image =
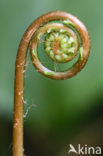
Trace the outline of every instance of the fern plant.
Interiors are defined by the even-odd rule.
[[[51,12],[43,15],[36,19],[29,27],[24,34],[21,40],[18,50],[16,59],[15,70],[15,78],[14,99],[14,113],[13,134],[13,156],[23,156],[24,154],[23,143],[23,113],[24,107],[23,109],[24,93],[24,71],[27,53],[28,48],[30,45],[30,51],[32,62],[36,69],[41,73],[47,77],[52,79],[61,80],[73,77],[75,75],[83,68],[86,63],[88,59],[90,48],[90,40],[88,32],[86,28],[82,22],[76,17],[68,13],[60,11],[55,11],[57,12]],[[40,43],[42,38],[43,38],[44,42],[44,48],[45,52],[52,61],[59,63],[65,63],[71,61],[76,57],[78,56],[78,60],[69,68],[63,71],[57,71],[49,69],[40,61],[38,53],[38,47]]]

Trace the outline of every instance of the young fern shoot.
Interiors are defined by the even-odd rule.
[[[61,80],[73,77],[75,75],[83,68],[86,63],[88,59],[90,48],[90,40],[88,32],[86,28],[82,22],[76,17],[68,13],[61,11],[54,11],[56,12],[51,12],[43,15],[36,19],[29,27],[24,34],[22,38],[18,49],[15,68],[15,78],[14,99],[14,113],[13,134],[13,156],[23,156],[24,154],[23,143],[23,118],[24,110],[23,106],[24,100],[24,76],[25,72],[22,72],[25,70],[25,66],[28,47],[30,46],[30,51],[32,62],[36,69],[41,73],[47,77],[52,79]],[[43,41],[45,53],[48,55],[53,62],[61,63],[65,63],[71,61],[78,55],[78,59],[73,66],[63,71],[58,71],[49,69],[43,65],[39,58],[38,51],[38,46],[44,36],[44,43]]]

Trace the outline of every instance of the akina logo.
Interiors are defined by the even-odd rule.
[[[75,147],[71,144],[70,143],[69,148],[68,154],[69,154],[73,153],[78,154],[82,155],[81,154],[83,155],[85,154],[90,155],[94,155],[92,154],[96,155],[94,154],[98,155],[101,155],[102,154],[102,150],[101,147],[96,146],[98,147],[90,147],[87,145],[81,146],[83,145],[78,144],[77,147]]]

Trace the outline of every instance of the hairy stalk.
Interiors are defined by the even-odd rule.
[[[90,41],[87,29],[86,28],[82,22],[80,21],[74,16],[68,13],[60,11],[55,11],[57,12],[51,12],[43,15],[35,20],[29,27],[24,34],[22,38],[18,49],[15,68],[15,78],[14,99],[14,114],[13,135],[13,156],[23,156],[24,151],[23,146],[23,115],[24,87],[24,71],[27,53],[28,47],[30,44],[31,55],[32,61],[36,69],[41,73],[46,76],[50,78],[59,80],[60,79],[66,79],[71,77],[78,73],[84,66],[87,61],[89,54],[90,45]],[[44,49],[46,53],[52,60],[56,62],[63,63],[67,62],[71,60],[78,54],[79,54],[79,58],[77,62],[70,68],[68,70],[55,72],[45,67],[40,61],[38,55],[38,46],[40,42],[41,38],[45,35]]]

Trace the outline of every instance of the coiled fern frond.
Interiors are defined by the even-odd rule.
[[[83,68],[86,63],[88,59],[90,48],[90,41],[88,32],[86,28],[82,22],[76,17],[68,13],[60,11],[55,11],[57,12],[51,12],[43,15],[35,20],[29,27],[24,34],[22,38],[18,49],[16,61],[15,72],[15,79],[14,100],[14,115],[13,136],[13,156],[22,156],[24,155],[23,144],[23,114],[24,92],[24,70],[28,47],[30,46],[31,54],[32,61],[37,70],[44,75],[50,78],[59,80],[60,79],[65,79],[73,77],[76,74]],[[45,66],[44,65],[40,60],[38,53],[38,48],[40,43],[43,38],[43,45],[45,52],[52,61],[60,64],[64,63],[64,64],[75,59],[78,55],[78,60],[69,68],[65,70],[59,71],[52,70]]]

